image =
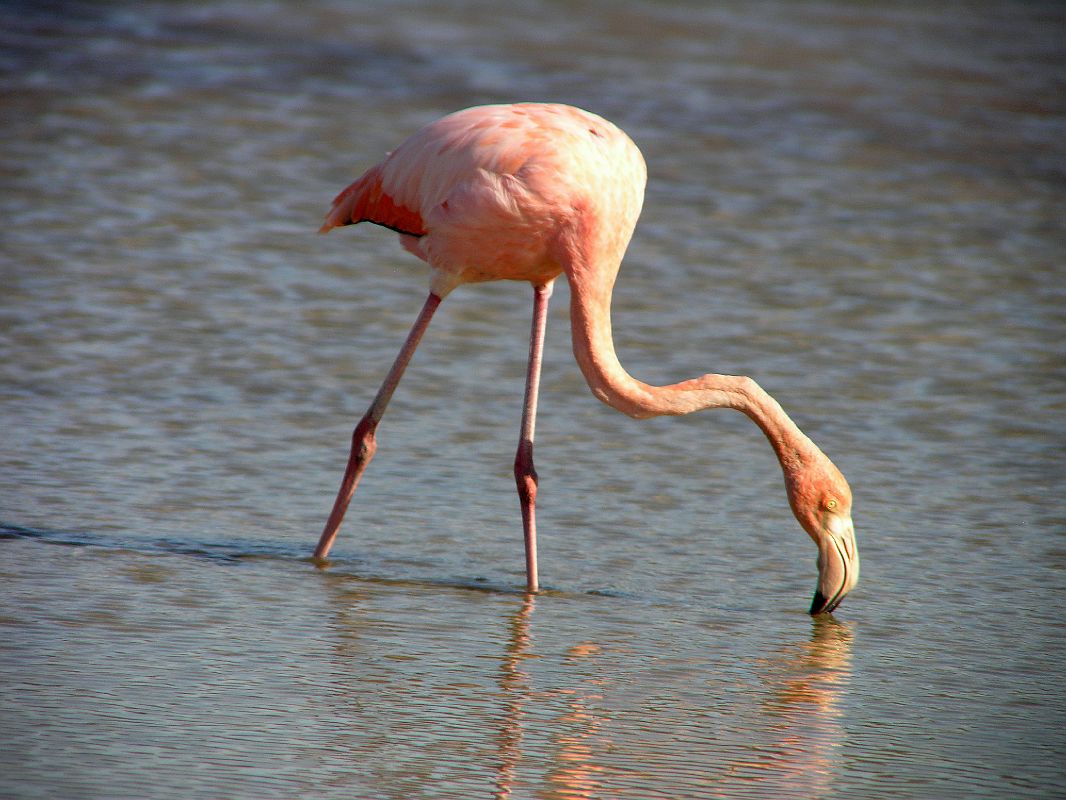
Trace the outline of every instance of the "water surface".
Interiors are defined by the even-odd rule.
[[[0,797],[530,797],[1045,797],[1065,793],[1062,671],[1066,509],[1061,461],[1066,390],[1066,146],[1066,16],[1052,3],[857,6],[853,4],[533,3],[517,12],[482,3],[379,3],[372,14],[331,3],[8,3],[0,13],[0,117],[3,121],[0,264]],[[815,579],[814,549],[789,513],[775,459],[755,426],[724,410],[678,419],[631,421],[592,399],[570,354],[565,285],[553,298],[538,430],[542,596],[526,598],[511,462],[518,429],[531,292],[517,283],[463,287],[442,306],[381,427],[379,445],[326,571],[307,561],[339,480],[351,433],[424,299],[425,272],[383,229],[314,234],[333,194],[422,123],[466,105],[522,99],[568,101],[614,119],[643,149],[651,172],[645,210],[615,291],[616,344],[624,365],[642,380],[664,384],[710,371],[755,376],[839,465],[853,486],[863,581],[830,620],[805,616]]]

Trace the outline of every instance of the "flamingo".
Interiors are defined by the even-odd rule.
[[[440,301],[461,284],[497,280],[527,281],[533,287],[533,313],[523,412],[514,468],[523,524],[528,592],[539,591],[535,514],[538,480],[533,461],[534,434],[547,310],[555,279],[565,272],[571,291],[571,334],[575,358],[593,394],[606,404],[634,418],[687,414],[711,408],[730,408],[744,413],[764,432],[781,465],[789,503],[797,521],[818,546],[818,582],[809,613],[832,612],[858,581],[859,560],[851,515],[852,492],[840,471],[788,416],[777,402],[750,377],[712,374],[661,387],[640,382],[624,370],[614,350],[610,312],[613,285],[642,206],[646,175],[644,158],[629,137],[609,121],[584,110],[561,104],[522,103],[479,106],[452,113],[423,127],[338,195],[319,232],[365,221],[397,231],[402,246],[430,266],[429,296],[369,409],[354,429],[350,455],[338,495],[313,555],[317,564],[325,561],[361,476],[376,451],[376,429],[401,378]]]

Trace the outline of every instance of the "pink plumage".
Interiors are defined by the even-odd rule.
[[[333,202],[333,208],[318,232],[325,233],[335,227],[367,221],[395,230],[399,233],[419,237],[426,233],[424,222],[418,212],[397,204],[383,187],[381,177],[381,165],[370,170],[340,193]]]
[[[624,223],[615,227],[627,231],[623,248],[639,214],[646,175],[643,159],[633,142],[613,124],[584,110],[562,105],[531,103],[476,107],[454,113],[423,127],[336,197],[322,230],[367,220],[400,232],[403,246],[436,269],[435,287],[445,293],[461,283],[505,279],[546,282],[563,272],[556,249],[561,234],[593,209]]]
[[[711,374],[667,386],[651,386],[632,377],[621,365],[614,349],[610,315],[611,291],[641,208],[647,172],[641,153],[625,133],[601,117],[566,105],[524,104],[477,107],[457,112],[424,127],[337,196],[321,231],[366,220],[397,231],[404,247],[430,265],[430,295],[374,401],[353,434],[351,454],[334,506],[315,550],[315,559],[326,558],[360,478],[376,449],[376,427],[441,299],[462,283],[504,279],[530,282],[534,289],[534,311],[521,431],[514,464],[525,538],[527,589],[538,590],[535,511],[537,477],[533,465],[533,439],[548,302],[556,278],[565,272],[570,287],[572,341],[576,359],[594,395],[612,407],[636,418],[686,414],[708,408],[731,408],[746,414],[764,431],[781,463],[790,505],[800,524],[818,546],[819,581],[810,613],[832,611],[857,582],[859,562],[851,516],[852,493],[840,471],[794,423],[775,400],[749,377]]]

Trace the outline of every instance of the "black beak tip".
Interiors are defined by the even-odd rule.
[[[813,616],[822,613],[828,613],[834,610],[836,604],[830,605],[830,601],[818,590],[816,590],[810,607],[809,614]]]

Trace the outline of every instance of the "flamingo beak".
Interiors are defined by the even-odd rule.
[[[809,612],[813,615],[832,612],[855,585],[859,576],[859,559],[852,520],[848,517],[834,515],[827,519],[818,538],[819,548],[818,562],[819,579]]]

